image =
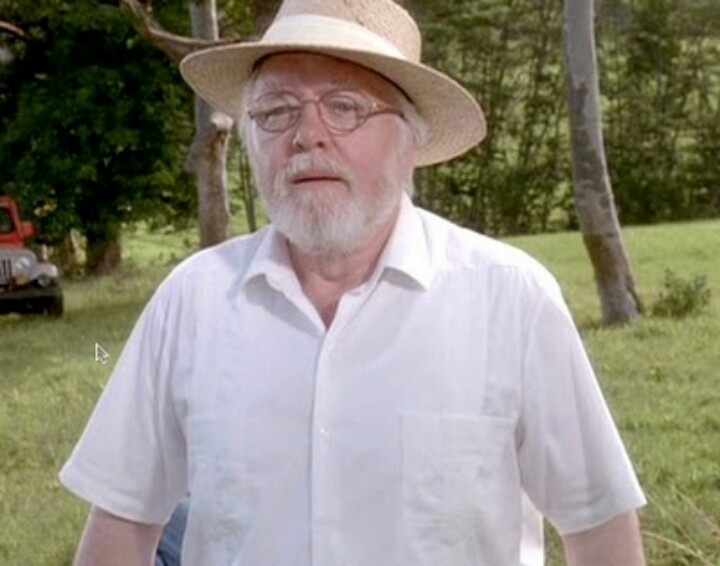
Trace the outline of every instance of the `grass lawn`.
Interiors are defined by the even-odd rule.
[[[625,242],[631,256],[637,285],[646,305],[651,304],[662,290],[665,270],[670,269],[685,278],[706,274],[713,293],[709,308],[699,315],[680,320],[649,317],[634,325],[613,329],[599,328],[599,303],[580,236],[576,234],[545,235],[514,239],[514,243],[542,259],[560,279],[570,304],[579,323],[602,385],[648,497],[649,505],[641,512],[649,565],[720,565],[720,221],[631,228],[625,231]]]
[[[699,315],[680,320],[649,317],[631,326],[606,330],[599,326],[599,307],[590,269],[579,235],[571,233],[518,238],[511,241],[542,259],[559,278],[582,330],[605,391],[651,503],[642,514],[649,565],[720,564],[720,221],[633,228],[626,230],[626,239],[640,292],[647,304],[661,291],[665,268],[685,278],[705,274],[714,292],[709,308]],[[60,320],[12,316],[0,318],[0,564],[8,566],[69,565],[88,507],[64,491],[57,481],[57,472],[74,445],[139,312],[159,281],[196,241],[194,235],[155,235],[139,230],[127,235],[127,263],[118,275],[100,280],[73,282],[66,285],[66,316]],[[94,346],[97,341],[112,356],[108,365],[94,362]],[[556,538],[550,533],[550,564],[560,564]]]

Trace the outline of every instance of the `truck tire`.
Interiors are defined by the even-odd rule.
[[[59,296],[49,298],[46,308],[47,315],[53,318],[59,318],[63,315],[64,311],[64,301],[62,295],[57,295]]]

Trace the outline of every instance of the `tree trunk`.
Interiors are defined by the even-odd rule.
[[[200,245],[206,247],[223,241],[228,237],[229,203],[227,183],[227,155],[232,123],[231,118],[214,110],[197,96],[195,102],[195,119],[196,133],[187,158],[187,170],[195,174],[198,193],[198,214],[200,229]],[[197,49],[222,44],[228,40],[219,40],[216,0],[189,0],[189,7],[193,37],[189,38],[168,33],[153,18],[149,6],[138,0],[120,0],[121,4],[129,10],[140,34],[166,54],[176,64],[186,55]]]
[[[257,229],[257,216],[256,211],[254,185],[252,173],[245,147],[244,141],[240,138],[240,152],[238,169],[239,173],[239,179],[243,194],[243,199],[247,224],[249,232],[255,232]]]
[[[85,271],[87,275],[94,276],[110,275],[120,265],[122,256],[121,250],[120,229],[118,225],[108,226],[102,233],[87,232],[86,236],[87,240],[86,251],[86,260]]]
[[[211,246],[227,239],[230,214],[227,184],[227,155],[232,123],[231,118],[213,109],[201,98],[196,97],[195,106],[196,133],[188,158],[188,169],[195,174],[198,191],[198,197],[200,232],[200,243],[202,247]],[[193,37],[205,40],[218,40],[218,26],[215,0],[190,0],[190,9]]]
[[[79,258],[81,247],[80,235],[75,229],[71,229],[60,244],[53,250],[52,254],[54,262],[59,266],[61,272],[64,277],[76,277],[82,274]]]
[[[564,8],[565,22],[565,55],[570,117],[574,195],[576,209],[586,248],[593,266],[605,324],[619,324],[629,322],[640,316],[641,306],[636,291],[629,261],[623,242],[608,173],[604,149],[599,101],[599,88],[594,33],[594,11],[593,0],[565,0]]]

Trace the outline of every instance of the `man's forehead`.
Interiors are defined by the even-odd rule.
[[[357,77],[349,73],[324,73],[318,76],[317,80],[309,81],[308,77],[300,76],[289,76],[285,74],[272,71],[263,71],[257,74],[255,82],[269,87],[285,85],[289,82],[316,82],[326,83],[331,86],[336,87],[353,87],[362,86],[363,81],[357,79]]]
[[[348,61],[325,55],[309,53],[281,53],[264,58],[257,66],[254,75],[254,84],[262,86],[263,90],[311,86],[334,88],[354,88],[366,90],[383,97],[396,95],[400,92],[394,84],[374,71]]]

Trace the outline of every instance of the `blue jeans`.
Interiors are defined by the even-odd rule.
[[[166,525],[157,550],[154,566],[181,566],[181,554],[183,538],[186,525],[189,506],[189,500],[186,496],[178,505],[174,511],[169,523]]]

